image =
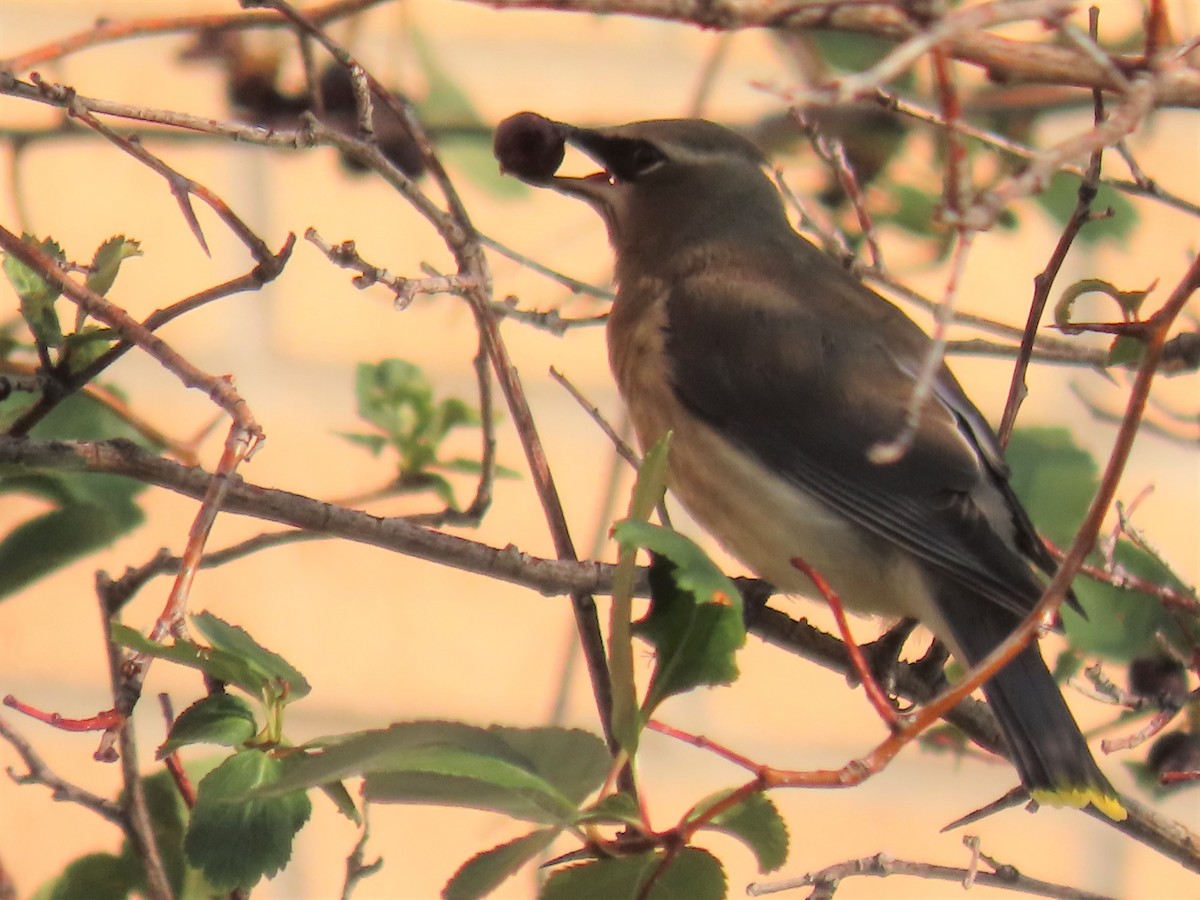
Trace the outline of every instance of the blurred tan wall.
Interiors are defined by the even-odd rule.
[[[288,718],[296,739],[426,716],[521,724],[544,723],[558,687],[572,629],[567,603],[365,547],[323,542],[276,549],[198,577],[191,604],[237,622],[304,671],[315,690]],[[253,482],[335,499],[386,481],[388,469],[333,434],[354,429],[353,364],[397,355],[420,363],[444,392],[471,397],[474,338],[467,309],[452,297],[427,298],[398,314],[381,288],[359,292],[311,246],[301,241],[283,277],[262,292],[223,300],[164,329],[163,336],[207,372],[232,373],[269,437],[242,475]],[[685,113],[716,35],[641,21],[491,11],[441,0],[377,9],[357,31],[355,48],[379,76],[420,92],[418,66],[394,53],[402,28],[416,25],[489,121],[528,108],[568,121],[612,122]],[[137,316],[249,268],[245,254],[206,210],[199,214],[212,248],[211,260],[197,247],[162,181],[115,149],[89,138],[37,145],[19,159],[18,180],[0,179],[0,222],[54,236],[77,258],[114,232],[141,239],[147,255],[126,265],[112,296]],[[163,141],[147,146],[225,198],[274,246],[314,225],[328,241],[355,239],[364,256],[398,274],[417,274],[422,260],[448,269],[449,256],[420,218],[378,180],[345,177],[330,151],[292,153]],[[164,547],[180,550],[195,503],[151,490],[146,528],[0,605],[0,692],[70,716],[87,716],[109,704],[92,577],[98,567],[116,575]],[[1011,770],[972,761],[957,766],[910,749],[882,774],[852,792],[779,794],[794,841],[789,874],[876,852],[961,866],[968,859],[957,834],[938,835],[939,826],[1012,786]],[[765,762],[792,767],[834,767],[874,746],[883,732],[864,701],[836,677],[752,641],[739,659],[744,675],[734,688],[696,694],[668,705],[663,717]],[[531,399],[578,545],[584,551],[607,524],[598,518],[610,453],[589,420],[546,373],[555,364],[612,417],[619,415],[598,328],[559,339],[508,322],[503,329]],[[984,851],[1033,875],[1130,897],[1195,897],[1197,880],[1109,829],[1070,813],[1045,809],[1035,819],[1014,811],[977,826]],[[356,897],[430,898],[466,857],[519,833],[501,818],[452,809],[375,808],[370,849],[387,861]],[[228,116],[216,70],[174,65],[181,38],[104,46],[44,68],[44,74],[94,97]],[[603,284],[611,261],[599,221],[579,204],[543,192],[500,201],[465,177],[452,154],[448,161],[480,230],[546,263]],[[25,897],[77,854],[117,847],[116,832],[92,814],[1,779],[0,856]],[[1200,486],[1193,455],[1156,438],[1142,437],[1121,494],[1127,500],[1154,484],[1138,515],[1141,525],[1189,579],[1200,576],[1196,525]],[[1018,323],[1055,231],[1030,211],[1020,234],[985,235],[971,256],[960,306]],[[355,832],[320,798],[288,870],[254,894],[266,898],[336,897]],[[742,774],[702,753],[650,735],[642,768],[655,824],[662,827],[698,796],[741,780]],[[94,18],[145,15],[149,3],[6,0],[0,4],[0,58],[87,26]],[[1177,277],[1196,248],[1194,221],[1143,203],[1144,224],[1110,276],[1128,288]],[[1087,448],[1104,455],[1114,433],[1068,398],[1071,384],[1118,409],[1124,392],[1078,371],[1038,368],[1023,423],[1066,423]],[[213,416],[208,402],[135,353],[111,371],[139,410],[179,436],[194,434]],[[789,77],[761,33],[738,34],[706,112],[743,122],[772,105],[752,81],[786,83]],[[553,552],[528,479],[499,481],[494,509],[472,538],[548,556]],[[4,711],[59,773],[103,795],[116,793],[117,770],[90,760],[96,738],[55,731]],[[527,308],[563,304],[571,315],[600,311],[503,258],[493,258],[497,296],[516,294]],[[137,716],[146,766],[164,730],[152,695],[167,690],[180,710],[200,694],[197,679],[156,664]],[[1195,116],[1167,112],[1136,147],[1151,173],[1198,148]],[[1002,408],[1009,364],[971,359],[955,363],[971,394],[994,421]],[[959,887],[893,879],[845,886],[846,898],[957,896]],[[742,847],[715,837],[735,895],[757,875]],[[142,628],[154,620],[170,584],[160,579],[143,592],[124,619]],[[576,670],[569,685],[569,723],[594,728],[586,680]],[[263,530],[255,521],[222,515],[209,546],[220,547]],[[0,97],[0,123],[52,122],[54,113]],[[1104,248],[1071,256],[1063,281],[1105,270]],[[1198,802],[1185,794],[1165,804],[1162,811],[1200,829]],[[154,14],[232,10],[233,2],[153,3]],[[507,424],[501,433],[500,462],[525,473],[520,448]],[[945,274],[899,264],[914,283],[937,296]],[[3,528],[34,511],[5,497],[0,506]],[[524,877],[504,886],[503,898],[532,895]],[[219,434],[204,445],[203,461],[211,467],[219,451]],[[1104,765],[1121,787],[1130,786],[1118,759]],[[1196,397],[1192,386],[1167,385],[1181,404]],[[789,609],[825,621],[816,607],[784,600]],[[1198,196],[1194,165],[1178,191]],[[1,745],[0,762],[22,769],[11,747]],[[454,445],[474,453],[472,435]]]

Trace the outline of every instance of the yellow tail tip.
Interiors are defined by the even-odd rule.
[[[1051,789],[1047,788],[1030,791],[1031,798],[1039,803],[1057,807],[1083,808],[1090,804],[1114,822],[1126,820],[1127,812],[1116,795],[1107,793],[1098,788],[1077,787]]]

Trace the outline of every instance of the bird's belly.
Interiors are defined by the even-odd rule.
[[[798,557],[821,574],[838,594],[843,604],[852,611],[929,619],[929,591],[915,561],[902,550],[858,527],[817,499],[803,493],[734,446],[705,424],[685,416],[669,424],[634,413],[634,422],[645,447],[670,428],[673,433],[668,459],[668,485],[693,518],[714,536],[723,547],[768,582],[784,592],[814,595],[813,583],[792,563]]]

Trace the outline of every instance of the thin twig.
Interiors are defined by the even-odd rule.
[[[747,886],[747,895],[762,896],[807,887],[826,888],[827,892],[821,896],[831,897],[839,883],[851,877],[885,877],[896,875],[915,877],[930,881],[941,881],[962,884],[969,878],[973,884],[1062,900],[1112,900],[1107,896],[1029,877],[1009,865],[998,865],[988,860],[994,871],[979,871],[977,867],[969,868],[953,867],[893,858],[883,852],[874,856],[845,861],[799,877],[767,883],[753,883]]]
[[[1034,278],[1034,290],[1018,355],[1011,377],[1009,390],[997,435],[1002,446],[1007,446],[1021,405],[1028,392],[1025,376],[1032,354],[1037,331],[1053,285],[1071,247],[1084,225],[1092,220],[1091,206],[1097,194],[1104,148],[1098,147],[1092,153],[1086,173],[1078,188],[1076,204],[1044,269]],[[1097,127],[1104,118],[1103,94],[1097,89],[1093,95],[1093,120]],[[1098,10],[1093,6],[1090,11],[1090,28],[1094,39],[1096,35]]]
[[[124,809],[118,804],[71,783],[57,775],[34,749],[32,745],[4,719],[0,717],[0,738],[8,742],[17,752],[28,771],[22,774],[8,766],[7,773],[16,784],[37,784],[51,789],[53,800],[76,804],[95,813],[127,833],[130,826]]]
[[[127,715],[122,725],[116,728],[120,749],[125,819],[128,824],[127,835],[145,871],[149,896],[155,900],[171,900],[173,893],[170,882],[157,841],[139,766],[133,720]],[[106,651],[111,689],[115,708],[122,707],[121,698],[126,692],[127,683],[124,654],[109,634],[112,618],[106,607],[102,591],[97,591],[102,631],[102,638]]]

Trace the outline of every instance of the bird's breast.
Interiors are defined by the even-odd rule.
[[[610,364],[643,451],[671,432],[667,485],[693,518],[731,554],[764,579],[785,592],[813,594],[813,585],[791,562],[799,557],[822,574],[849,608],[861,612],[929,619],[929,592],[916,562],[907,554],[872,535],[778,475],[682,405],[675,392],[664,346],[665,304],[663,297],[642,297],[636,305],[617,302],[608,326]]]

